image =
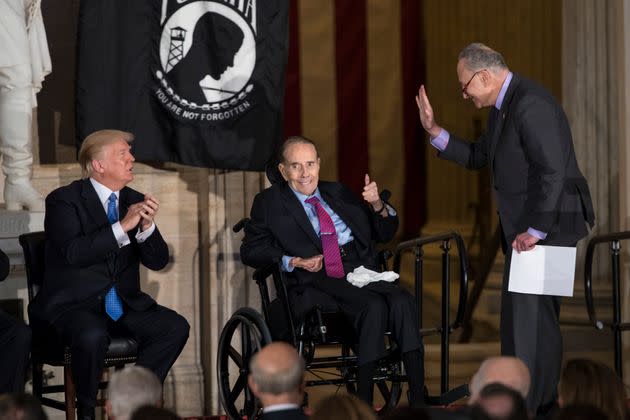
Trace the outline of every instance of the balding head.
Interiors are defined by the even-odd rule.
[[[493,383],[500,383],[520,393],[525,399],[529,391],[531,380],[529,371],[525,364],[519,359],[515,357],[500,356],[502,357],[494,357],[486,359],[472,378],[469,386],[471,395],[469,402],[471,404],[475,402],[481,390],[487,385]]]
[[[305,364],[303,359],[299,355],[295,348],[283,342],[275,342],[266,346],[252,357],[250,364],[250,370],[249,385],[256,396],[262,401],[264,406],[274,403],[283,402],[301,402],[303,388]]]

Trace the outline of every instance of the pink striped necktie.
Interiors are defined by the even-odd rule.
[[[338,243],[338,239],[334,224],[330,216],[323,207],[317,197],[313,196],[304,201],[314,206],[320,223],[320,237],[322,244],[325,270],[327,275],[334,278],[343,278],[345,275],[341,259],[340,251]]]

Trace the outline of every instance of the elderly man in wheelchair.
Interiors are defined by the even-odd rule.
[[[423,346],[418,323],[417,305],[412,295],[394,283],[383,281],[374,281],[360,288],[348,283],[346,276],[360,266],[377,271],[379,265],[374,243],[391,241],[398,227],[398,218],[394,209],[380,198],[377,185],[366,174],[362,200],[340,183],[319,181],[320,160],[315,144],[305,137],[291,137],[282,146],[278,168],[285,182],[277,182],[256,196],[251,211],[251,218],[245,227],[245,235],[241,248],[241,259],[247,265],[258,268],[277,263],[281,268],[291,309],[297,319],[304,318],[315,307],[325,312],[334,311],[340,313],[352,330],[352,348],[357,356],[356,391],[360,398],[372,405],[374,377],[379,361],[386,355],[385,334],[389,331],[396,344],[404,365],[409,385],[409,401],[412,406],[424,405],[424,383]]]

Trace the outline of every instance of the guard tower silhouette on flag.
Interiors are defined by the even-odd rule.
[[[171,29],[171,38],[168,57],[166,65],[166,72],[168,72],[183,58],[184,54],[183,47],[186,34],[186,30],[178,26]]]

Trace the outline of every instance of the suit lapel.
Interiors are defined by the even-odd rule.
[[[285,183],[280,187],[283,205],[286,207],[289,213],[295,220],[298,225],[321,252],[322,248],[321,241],[309,220],[304,208],[287,183]]]
[[[83,180],[82,189],[81,195],[84,201],[85,208],[92,219],[97,226],[103,225],[108,223],[107,215],[101,202],[96,192],[89,179]]]
[[[107,215],[95,189],[88,178],[83,181],[81,194],[84,201],[84,205],[94,222],[96,226],[108,225],[109,221]],[[112,252],[107,254],[106,258],[109,271],[112,277],[116,271],[116,252]]]
[[[494,120],[490,145],[490,151],[489,156],[491,164],[491,172],[493,173],[494,159],[496,150],[503,128],[515,90],[520,80],[519,76],[515,73],[513,73],[512,79],[504,97],[501,107],[498,111],[493,106],[493,111],[496,111],[496,116]]]

